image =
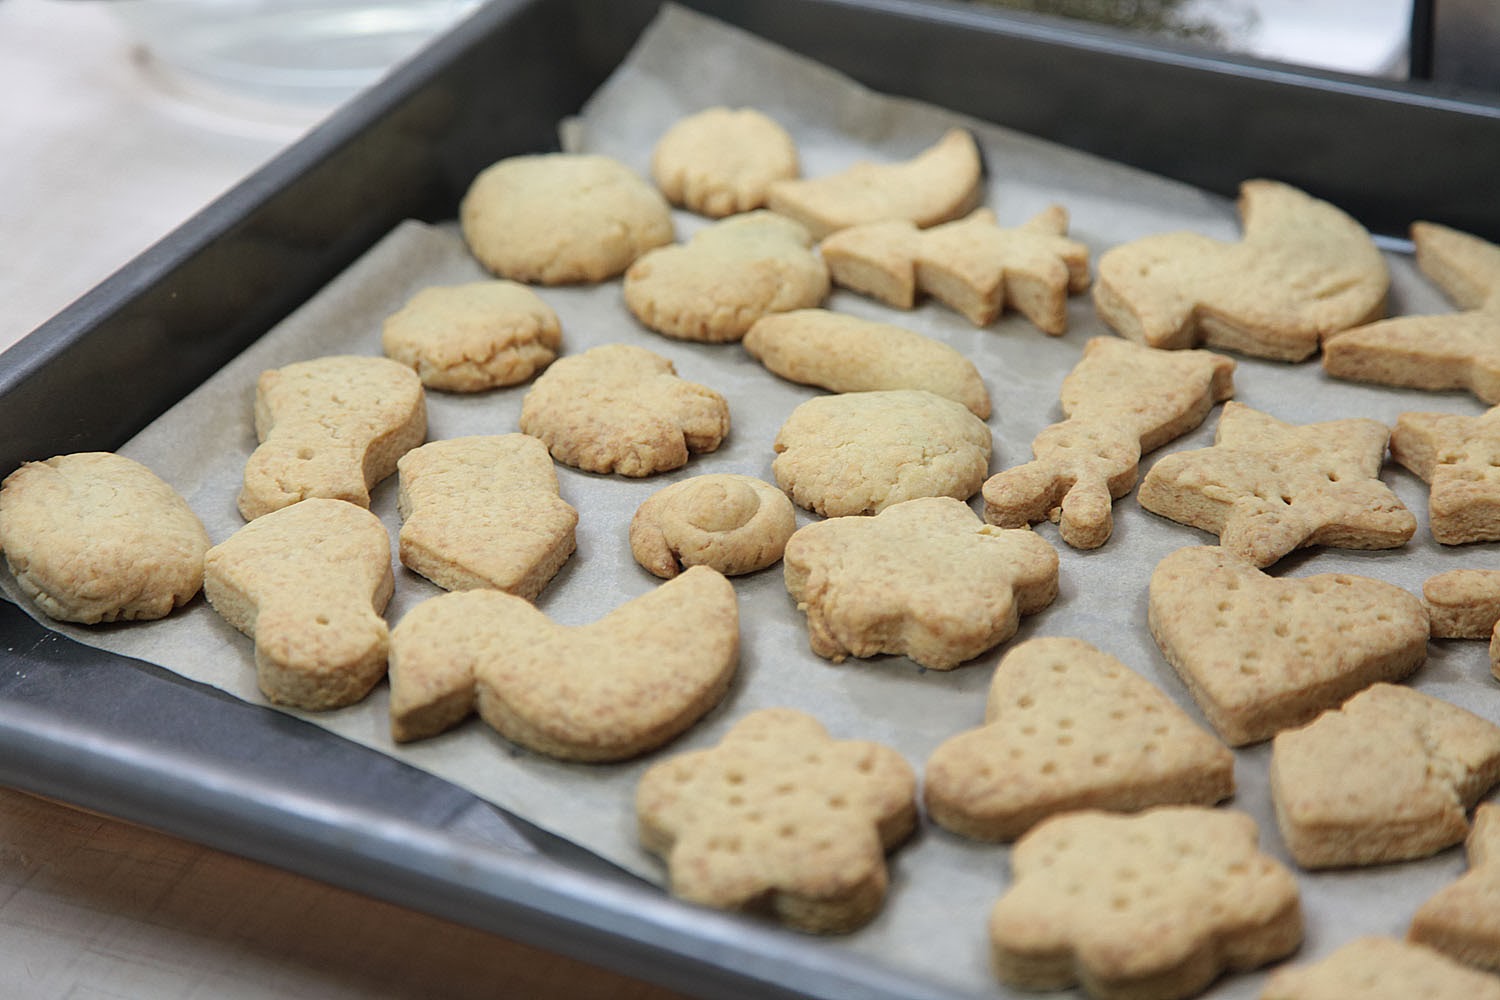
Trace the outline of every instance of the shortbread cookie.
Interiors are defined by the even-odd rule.
[[[1414,916],[1408,934],[1409,940],[1431,947],[1465,964],[1493,972],[1500,972],[1500,906],[1495,905],[1500,896],[1500,805],[1486,803],[1478,806],[1466,842],[1468,872],[1423,903]]]
[[[368,508],[371,488],[394,473],[400,456],[422,443],[426,435],[426,406],[422,384],[413,369],[384,357],[332,356],[292,364],[261,373],[256,386],[255,425],[260,443],[247,461],[238,506],[246,521],[312,497],[344,500]]]
[[[90,624],[115,621],[159,619],[192,599],[202,587],[204,555],[210,544],[208,533],[183,498],[145,465],[111,452],[74,453],[23,464],[0,483],[0,548],[20,588],[47,615],[56,620]]]
[[[1461,311],[1451,314],[1404,316],[1385,320],[1339,334],[1327,343],[1322,361],[1326,372],[1337,377],[1381,384],[1431,390],[1466,389],[1488,404],[1500,403],[1500,246],[1444,226],[1420,222],[1410,227],[1419,267],[1443,290]]]
[[[1404,686],[1378,683],[1302,728],[1279,733],[1273,744],[1270,771],[1271,790],[1279,827],[1292,858],[1306,869],[1378,864],[1424,857],[1462,841],[1469,830],[1465,812],[1500,780],[1500,727],[1452,704]]]
[[[511,157],[493,164],[476,177],[460,203],[459,217],[463,236],[475,258],[498,277],[549,285],[602,282],[621,273],[645,251],[671,243],[675,236],[669,204],[653,186],[615,159],[598,155],[550,153]]]
[[[1425,661],[1429,619],[1421,602],[1405,590],[1378,580],[1345,574],[1325,574],[1303,578],[1273,578],[1220,547],[1181,548],[1162,560],[1151,576],[1148,601],[1149,629],[1165,657],[1179,674],[1208,721],[1234,747],[1268,739],[1283,729],[1303,724],[1372,683],[1402,680]]]
[[[1433,638],[1469,638],[1490,640],[1489,651],[1492,674],[1500,680],[1500,633],[1496,627],[1500,622],[1500,570],[1459,569],[1441,573],[1429,578],[1423,583],[1423,599],[1430,616],[1430,633]]]
[[[771,183],[799,176],[799,160],[795,142],[783,127],[762,112],[748,108],[712,107],[680,119],[661,137],[652,151],[651,176],[670,202],[714,219],[763,207]]]
[[[1500,981],[1464,966],[1423,945],[1384,937],[1361,937],[1345,945],[1317,963],[1282,968],[1271,976],[1258,1000],[1418,1000],[1500,1000]]]
[[[404,522],[397,538],[401,563],[447,590],[494,588],[533,601],[575,550],[576,509],[560,498],[556,474],[545,444],[527,434],[456,438],[428,443],[404,455],[399,463],[398,509]]]
[[[656,748],[683,732],[722,699],[738,663],[738,609],[732,584],[713,570],[697,566],[589,624],[572,627],[556,624],[524,599],[494,590],[475,590],[432,597],[407,613],[391,636],[391,733],[398,742],[437,736],[475,712],[502,736],[536,752],[561,759],[596,762],[626,759]]]
[[[382,345],[385,355],[414,369],[426,387],[455,392],[475,392],[525,382],[555,359],[561,347],[561,331],[557,314],[529,288],[514,281],[494,280],[451,286],[435,286],[422,289],[383,322]]]
[[[784,493],[760,479],[744,475],[711,474],[680,481],[652,495],[637,510],[630,525],[629,538],[632,553],[639,564],[657,576],[670,579],[686,568],[702,564],[729,576],[746,574],[768,567],[780,559],[786,543],[796,528],[795,509]]]
[[[543,440],[555,460],[584,471],[641,477],[683,466],[691,454],[715,451],[729,432],[730,420],[727,402],[713,389],[679,378],[671,361],[643,348],[613,343],[559,360],[537,379],[523,400],[519,430]]]
[[[1234,793],[1234,756],[1150,683],[1115,658],[1076,638],[1037,638],[1017,645],[1002,657],[992,677],[983,727],[964,732],[942,743],[928,759],[923,778],[926,812],[934,822],[964,836],[991,841],[1014,840],[1048,815],[1087,808],[1131,812],[1163,804],[1213,805]]]
[[[389,538],[380,520],[367,510],[341,500],[312,498],[253,520],[206,554],[204,596],[226,621],[255,640],[255,663],[260,690],[273,703],[313,711],[339,708],[362,700],[387,671],[388,628],[381,615],[394,589]]]
[[[777,181],[771,184],[766,203],[771,210],[803,223],[816,240],[849,226],[886,220],[906,220],[922,228],[961,217],[977,205],[982,196],[983,164],[977,144],[968,130],[953,128],[930,147],[908,161],[889,163],[859,162],[841,172],[820,177]]]
[[[881,907],[888,882],[884,855],[906,838],[916,826],[915,776],[909,764],[893,750],[874,742],[833,739],[815,718],[785,707],[754,712],[738,722],[715,748],[685,753],[652,766],[640,779],[635,799],[642,846],[667,861],[671,893],[688,901],[721,909],[763,912],[798,930],[811,933],[843,933],[867,923]]]
[[[999,529],[982,523],[966,504],[952,498],[914,499],[891,507],[872,518],[839,518],[799,528],[787,544],[782,562],[787,590],[806,617],[812,651],[840,663],[846,656],[905,655],[923,667],[948,671],[1014,636],[1021,616],[1039,612],[1057,596],[1059,559],[1055,549],[1031,531]]]
[[[1476,417],[1457,414],[1410,412],[1400,414],[1389,439],[1392,458],[1429,484],[1428,525],[1435,541],[1448,545],[1500,540],[1500,428],[1500,406]]]
[[[987,474],[992,438],[988,426],[961,404],[923,390],[890,390],[839,394],[812,398],[794,409],[774,440],[775,457],[771,468],[778,483],[799,506],[828,517],[876,513],[896,503],[919,497],[944,496],[965,500],[979,491]]]
[[[1278,360],[1299,361],[1316,352],[1322,340],[1340,331],[1371,322],[1385,314],[1389,277],[1384,259],[1364,228],[1340,209],[1285,184],[1267,180],[1250,180],[1241,185],[1239,205],[1244,235],[1239,243],[1224,243],[1189,231],[1154,235],[1116,246],[1099,257],[1094,303],[1101,318],[1124,337],[1156,347],[1175,349],[1205,345]]]
[[[820,309],[804,309],[763,317],[750,328],[743,341],[746,350],[774,374],[798,383],[813,385],[837,393],[901,389],[922,389],[964,405],[983,421],[991,415],[990,397],[974,364],[949,345],[898,326]]]
[[[756,320],[768,314],[815,306],[829,294],[827,267],[811,249],[811,238],[800,224],[763,210],[732,217],[700,230],[687,243],[661,247],[645,254],[626,271],[622,293],[628,309],[648,328],[676,339],[716,343],[739,340]]]
[[[1108,336],[1088,341],[1080,361],[1063,381],[1060,396],[1065,420],[1042,431],[1032,442],[1033,461],[992,476],[983,486],[986,521],[1004,527],[1019,527],[1049,518],[1059,523],[1062,540],[1077,548],[1090,549],[1102,545],[1112,534],[1112,504],[1136,485],[1140,456],[1198,427],[1214,405],[1232,396],[1235,362],[1207,351],[1160,351]]]
[[[1416,531],[1415,517],[1379,478],[1390,434],[1388,427],[1371,419],[1358,418],[1295,426],[1233,401],[1225,403],[1212,448],[1169,454],[1152,466],[1138,492],[1140,506],[1164,517],[1218,534],[1222,546],[1264,568],[1297,548],[1315,545],[1354,549],[1382,549],[1403,546]]]
[[[1077,984],[1099,1000],[1174,1000],[1198,994],[1223,973],[1253,969],[1293,953],[1302,941],[1303,923],[1296,881],[1286,868],[1259,850],[1255,820],[1243,813],[1192,806],[1167,806],[1128,816],[1092,811],[1068,813],[1042,822],[1016,843],[1011,855],[1012,884],[991,912],[989,927],[994,965],[1003,983],[1029,990],[1061,989]]]

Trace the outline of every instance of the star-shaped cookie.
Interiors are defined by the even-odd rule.
[[[1390,439],[1391,456],[1430,485],[1429,527],[1436,542],[1451,545],[1500,539],[1500,407],[1496,407],[1477,417],[1454,414],[1411,412],[1400,414]]]
[[[1500,972],[1500,873],[1500,804],[1486,803],[1479,806],[1466,841],[1469,871],[1424,903],[1416,912],[1408,935],[1410,940],[1427,945],[1465,963],[1494,972]]]

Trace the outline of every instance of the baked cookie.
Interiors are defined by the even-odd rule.
[[[983,727],[965,731],[939,745],[927,761],[923,785],[927,814],[934,822],[961,835],[987,841],[1011,841],[1050,815],[1082,809],[1134,812],[1161,804],[1212,805],[1234,794],[1234,758],[1231,752],[1146,680],[1118,660],[1075,638],[1036,638],[1018,644],[1000,659],[991,682]]]
[[[1305,869],[1378,864],[1424,857],[1462,841],[1469,830],[1465,811],[1500,780],[1500,726],[1444,701],[1403,686],[1378,683],[1300,729],[1280,733],[1274,740],[1270,768],[1271,790],[1278,823],[1291,856]]]
[[[1359,418],[1304,425],[1292,425],[1231,400],[1223,408],[1213,447],[1165,455],[1149,470],[1137,494],[1141,507],[1160,515],[1220,535],[1220,545],[1260,567],[1268,566],[1297,548],[1315,545],[1354,549],[1383,549],[1403,546],[1416,531],[1415,517],[1379,478],[1390,434],[1388,427],[1374,420]]]
[[[401,563],[447,590],[494,588],[533,601],[575,550],[576,510],[560,498],[557,478],[545,444],[527,434],[456,438],[428,443],[408,453],[398,462],[399,484],[398,509],[403,520],[397,543]]]
[[[1500,634],[1495,629],[1500,620],[1500,570],[1459,569],[1441,573],[1427,579],[1423,585],[1423,599],[1430,616],[1430,635],[1435,639],[1458,638],[1490,639],[1491,673],[1500,680]]]
[[[1299,361],[1318,350],[1321,341],[1338,332],[1373,321],[1385,314],[1389,276],[1383,257],[1363,227],[1340,209],[1281,182],[1253,180],[1241,184],[1239,205],[1244,235],[1239,243],[1226,243],[1190,232],[1153,235],[1111,248],[1100,256],[1093,298],[1100,317],[1124,337],[1152,346],[1173,349],[1204,345],[1277,360]]]
[[[629,526],[630,549],[638,564],[659,577],[672,578],[687,566],[704,565],[728,576],[741,575],[761,570],[777,562],[796,527],[795,509],[784,493],[758,478],[732,474],[711,474],[688,479],[659,490],[639,506]]]
[[[1253,969],[1289,955],[1302,943],[1303,923],[1297,885],[1290,871],[1257,848],[1258,832],[1254,820],[1242,812],[1170,805],[1127,816],[1087,810],[1056,816],[1037,825],[1011,851],[1011,886],[992,910],[989,927],[994,965],[1003,983],[1028,990],[1055,990],[1078,984],[1098,1000],[1175,1000],[1199,993],[1223,973]]]
[[[790,708],[772,708],[751,713],[734,725],[716,748],[685,753],[652,766],[642,777],[635,795],[641,845],[667,862],[672,894],[692,902],[721,909],[765,912],[794,929],[811,933],[843,933],[867,923],[881,907],[888,882],[884,855],[908,837],[916,826],[915,775],[905,760],[893,750],[874,742],[833,739],[815,718]]]
[[[475,178],[460,203],[459,216],[463,237],[477,261],[497,276],[523,282],[550,285],[602,282],[623,272],[643,252],[672,242],[675,236],[669,204],[654,187],[617,160],[598,155],[550,153],[510,157],[489,166]]]
[[[800,173],[796,143],[783,127],[761,111],[748,108],[711,107],[678,120],[658,141],[652,152],[651,172],[654,180],[671,203],[716,219],[764,206],[771,182],[795,178]]]
[[[1367,936],[1353,940],[1317,963],[1282,968],[1271,976],[1258,1000],[1347,1000],[1352,997],[1368,1000],[1500,1000],[1500,980],[1466,967],[1423,945],[1392,938]]]
[[[626,306],[646,327],[673,338],[714,343],[739,340],[757,319],[768,314],[818,305],[830,291],[826,265],[810,248],[811,240],[802,225],[763,210],[732,217],[698,231],[687,243],[661,247],[644,254],[626,272],[623,289]]]
[[[1057,595],[1059,559],[1055,549],[1031,531],[998,529],[984,524],[962,501],[937,496],[907,501],[890,507],[872,518],[839,518],[810,524],[796,531],[782,555],[786,588],[806,617],[812,651],[840,663],[846,656],[904,655],[928,669],[950,670],[1014,636],[1021,617],[1043,610]]]
[[[819,309],[803,309],[761,317],[746,334],[743,343],[748,353],[776,375],[798,383],[813,385],[836,393],[899,389],[922,389],[964,405],[983,421],[991,415],[990,397],[974,364],[947,344],[894,325]]]
[[[475,712],[505,738],[541,754],[567,760],[598,762],[626,759],[663,745],[693,724],[722,699],[738,663],[738,606],[731,583],[706,567],[696,567],[588,625],[568,627],[553,622],[526,600],[495,590],[475,590],[432,597],[408,612],[391,633],[390,712],[392,738],[408,742],[438,735]]]
[[[394,588],[389,538],[380,520],[367,510],[341,500],[315,497],[252,520],[206,554],[204,591],[209,603],[228,623],[255,640],[255,663],[260,690],[273,703],[311,711],[340,708],[362,700],[387,672],[388,627],[381,616]]]
[[[21,590],[48,616],[56,620],[90,624],[113,621],[159,619],[192,599],[202,587],[204,554],[211,544],[203,525],[183,498],[145,465],[111,452],[74,453],[23,464],[0,483],[0,548]]]
[[[924,227],[958,218],[974,208],[982,197],[983,164],[977,144],[969,131],[955,127],[943,135],[936,143],[910,160],[892,163],[859,162],[841,172],[821,177],[783,180],[771,183],[766,201],[770,210],[801,222],[816,240],[849,226],[885,220],[905,220]]]
[[[1428,525],[1435,541],[1447,545],[1500,540],[1500,427],[1500,406],[1476,417],[1455,414],[1410,412],[1399,414],[1390,438],[1391,457],[1429,484]]]
[[[1221,547],[1183,548],[1162,559],[1151,576],[1148,601],[1148,626],[1164,656],[1182,678],[1207,720],[1233,747],[1269,739],[1279,731],[1303,724],[1372,683],[1404,679],[1425,661],[1429,619],[1421,602],[1407,591],[1382,581],[1345,574],[1324,574],[1303,578],[1274,579]]]
[[[248,521],[311,497],[338,499],[368,508],[371,488],[395,472],[400,455],[421,444],[426,435],[426,404],[421,380],[411,368],[385,357],[333,356],[291,364],[261,373],[256,385],[255,426],[260,443],[247,461],[237,507]]]
[[[388,357],[415,369],[425,387],[456,392],[475,392],[525,382],[555,359],[561,347],[561,331],[557,314],[529,288],[516,282],[497,280],[423,288],[383,322],[382,349]]]
[[[1410,941],[1428,946],[1467,965],[1493,972],[1500,972],[1500,909],[1495,902],[1500,896],[1500,805],[1485,802],[1475,810],[1473,823],[1466,839],[1468,872],[1423,903],[1414,916],[1408,934]]]
[[[966,500],[980,489],[988,470],[992,439],[987,425],[961,404],[923,390],[887,390],[814,397],[795,408],[775,438],[772,470],[778,484],[799,506],[828,517],[876,513],[896,503],[919,497],[946,496]]]
[[[641,347],[613,343],[558,360],[536,380],[523,400],[519,423],[521,431],[543,440],[555,461],[590,472],[642,477],[681,467],[691,454],[715,451],[729,432],[730,419],[726,400],[714,390],[679,378],[671,361]]]
[[[1060,397],[1065,420],[1042,431],[1032,442],[1033,461],[991,476],[984,484],[985,520],[1003,527],[1020,527],[1049,518],[1059,523],[1062,540],[1077,548],[1089,549],[1101,546],[1112,534],[1112,502],[1128,493],[1137,483],[1140,456],[1198,427],[1214,405],[1232,396],[1235,362],[1207,351],[1161,351],[1112,337],[1096,337],[1086,343],[1082,357],[1062,383]]]

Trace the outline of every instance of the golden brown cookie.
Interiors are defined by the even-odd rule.
[[[671,579],[686,567],[705,565],[727,576],[747,574],[768,567],[780,559],[787,541],[796,528],[795,509],[784,493],[760,479],[744,475],[713,474],[689,478],[662,489],[643,502],[634,515],[628,532],[632,554],[639,564],[657,576]]]
[[[1398,939],[1368,936],[1353,940],[1317,963],[1285,967],[1272,975],[1258,1000],[1417,1000],[1500,1000],[1500,981],[1464,966],[1427,947]]]
[[[423,288],[383,322],[382,345],[385,355],[414,369],[426,387],[455,392],[473,392],[525,382],[555,359],[561,347],[561,331],[557,314],[529,288],[516,282],[498,280]]]
[[[1496,407],[1477,417],[1456,414],[1409,412],[1400,414],[1390,437],[1391,457],[1429,484],[1428,522],[1433,538],[1441,544],[1454,545],[1500,539],[1500,447],[1500,407]]]
[[[1436,639],[1457,638],[1488,639],[1492,674],[1500,680],[1500,634],[1495,630],[1500,621],[1500,570],[1459,569],[1441,573],[1427,579],[1423,585],[1423,599],[1430,616],[1430,635]]]
[[[1414,916],[1408,934],[1409,940],[1435,949],[1467,965],[1493,972],[1500,972],[1500,862],[1500,805],[1485,802],[1475,810],[1473,823],[1466,839],[1468,872],[1423,903]]]
[[[762,207],[772,182],[798,177],[799,161],[795,142],[783,127],[764,113],[752,108],[711,107],[678,120],[658,141],[652,152],[651,170],[653,178],[670,202],[714,219]]]

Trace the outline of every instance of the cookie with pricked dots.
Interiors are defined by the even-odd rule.
[[[909,764],[892,749],[868,741],[833,739],[815,718],[793,709],[775,708],[751,713],[731,728],[718,746],[669,758],[645,771],[637,788],[636,807],[642,846],[666,860],[672,894],[691,902],[722,909],[763,912],[799,931],[827,934],[852,931],[872,919],[883,903],[888,881],[884,855],[911,834],[916,825],[915,776]]]
[[[1500,805],[1485,802],[1475,810],[1474,819],[1466,840],[1468,871],[1456,881],[1440,890],[1417,909],[1408,932],[1408,940],[1429,946],[1467,965],[1493,973],[1500,973],[1500,908],[1495,904],[1500,897]]]
[[[717,218],[764,207],[771,183],[799,176],[799,158],[794,140],[782,126],[763,112],[750,108],[711,107],[678,120],[663,134],[652,150],[651,175],[670,202],[706,216]]]
[[[556,312],[530,289],[516,282],[498,280],[422,288],[383,322],[382,347],[386,355],[413,368],[428,388],[457,392],[475,392],[525,382],[555,359],[561,347],[561,328]]]
[[[728,576],[741,575],[764,569],[780,559],[786,543],[796,528],[795,508],[782,491],[755,477],[731,474],[710,474],[681,481],[659,491],[642,503],[631,520],[628,541],[637,563],[657,576],[670,579],[692,565],[706,565]]]
[[[1448,413],[1408,412],[1399,414],[1389,440],[1392,458],[1429,484],[1429,528],[1435,541],[1447,545],[1500,540],[1500,407],[1494,407],[1478,417]]]
[[[1354,939],[1318,962],[1288,966],[1272,974],[1258,1000],[1347,1000],[1352,997],[1373,1000],[1500,1000],[1500,980],[1467,967],[1424,945],[1395,938],[1368,936]]]

